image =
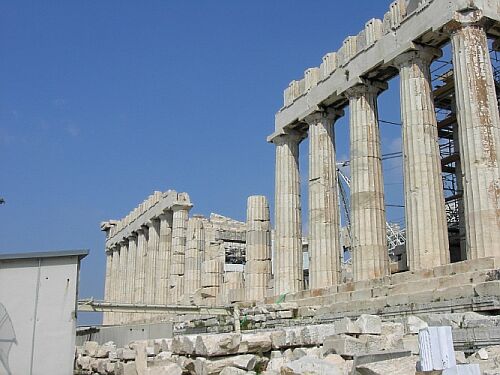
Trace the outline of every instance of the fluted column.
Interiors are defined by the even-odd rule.
[[[459,238],[460,240],[460,260],[464,261],[468,259],[467,250],[466,240],[465,217],[463,191],[464,193],[463,182],[462,163],[460,159],[455,162],[455,171],[457,194],[462,195],[458,200]],[[460,145],[458,124],[453,125],[453,132],[454,152],[460,154]]]
[[[169,285],[170,292],[169,293],[169,303],[179,304],[184,294],[184,283],[185,261],[186,239],[187,224],[188,220],[189,206],[177,205],[172,208],[173,212],[172,243],[172,248],[171,263]]]
[[[110,301],[111,295],[110,296],[112,285],[112,261],[113,255],[112,250],[108,249],[106,249],[106,267],[105,282],[104,301]],[[105,312],[103,315],[103,325],[111,324],[109,320],[110,318],[109,312]]]
[[[110,302],[118,302],[118,299],[120,287],[120,245],[115,245],[112,250],[113,253],[112,258],[112,280],[110,298]],[[110,313],[110,324],[119,324],[119,317],[118,313]]]
[[[450,262],[447,224],[443,189],[441,161],[438,140],[438,133],[431,82],[430,65],[434,58],[440,56],[441,52],[433,48],[421,47],[403,54],[396,59],[400,72],[401,117],[403,121],[402,137],[404,162],[405,213],[406,225],[406,246],[409,269],[414,270],[437,267]]]
[[[309,241],[308,245],[309,253],[309,277],[310,289],[321,288],[337,284],[339,279],[341,250],[340,241],[338,189],[335,158],[333,122],[344,112],[332,111],[315,113],[307,117],[306,121],[309,125]]]
[[[350,159],[351,179],[351,225],[353,260],[353,275],[355,281],[371,279],[385,276],[389,274],[389,266],[386,233],[386,224],[383,181],[378,121],[377,98],[379,92],[387,87],[381,84],[375,85],[368,84],[357,86],[348,90],[347,95],[350,102],[350,139],[351,155]]]
[[[137,245],[137,235],[132,235],[128,237],[128,248],[127,271],[127,277],[125,286],[126,296],[125,300],[122,302],[129,303],[134,303],[135,289],[136,267]],[[134,320],[134,314],[126,314],[124,319],[126,323]]]
[[[127,266],[128,256],[128,242],[123,240],[120,244],[120,259],[119,270],[120,278],[118,295],[117,300],[118,303],[126,303],[126,294],[127,272],[128,264]],[[124,313],[117,313],[118,321],[114,323],[120,323],[120,324],[124,323],[125,315]]]
[[[203,220],[199,217],[194,217],[188,220],[187,235],[187,241],[185,259],[184,291],[187,296],[192,294],[201,287],[201,265],[204,259],[203,258],[205,247],[205,237],[203,224]]]
[[[113,280],[111,294],[111,302],[118,302],[118,297],[120,286],[120,244],[115,244],[112,250],[113,254],[112,263],[113,270],[112,268]]]
[[[173,216],[171,210],[161,215],[160,216],[160,234],[159,255],[158,259],[159,271],[159,288],[158,292],[155,296],[155,298],[159,304],[168,304],[167,294],[168,296],[168,281],[171,257],[172,239],[172,224]]]
[[[275,282],[274,291],[276,295],[296,292],[303,289],[302,234],[300,191],[299,157],[299,146],[302,136],[296,132],[278,136],[272,141],[276,146],[275,208]]]
[[[266,296],[272,274],[271,255],[271,229],[269,205],[266,196],[252,196],[248,198],[247,205],[246,252],[245,277],[245,292],[247,301],[262,301]]]
[[[451,34],[451,40],[453,59],[457,114],[459,129],[461,165],[463,176],[467,255],[469,259],[500,255],[500,120],[494,80],[486,33],[481,23],[482,13],[477,10],[471,10],[462,14],[457,14],[456,21],[449,25],[448,30]]]
[[[156,263],[158,255],[159,250],[160,220],[154,219],[147,223],[148,231],[147,254],[147,264],[145,268],[146,272],[145,291],[145,303],[150,304],[155,304],[155,292],[158,286],[157,276],[156,269]]]
[[[147,244],[146,231],[144,227],[140,228],[142,229],[137,230],[137,241],[136,264],[136,277],[134,289],[134,303],[140,304],[145,302],[144,299],[145,275],[145,257],[145,253]]]

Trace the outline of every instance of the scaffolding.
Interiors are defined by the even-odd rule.
[[[455,104],[455,91],[453,71],[453,65],[451,60],[437,60],[434,68],[431,72],[435,108],[438,125],[438,133],[441,158],[442,174],[449,239],[451,260],[453,262],[466,259],[465,240],[465,224],[463,218],[463,189],[461,179],[462,174],[461,170],[458,137],[458,127]],[[500,61],[497,50],[490,50],[497,92],[497,97],[500,101]]]

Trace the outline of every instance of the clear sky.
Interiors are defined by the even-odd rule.
[[[356,35],[372,17],[383,18],[390,1],[353,0],[348,2],[329,0],[216,0],[151,0],[147,1],[111,0],[38,1],[0,0],[0,195],[7,203],[0,207],[0,253],[88,248],[92,253],[83,261],[80,296],[102,298],[104,285],[104,236],[99,229],[100,221],[123,216],[155,190],[188,191],[195,206],[192,212],[209,215],[212,211],[244,221],[247,195],[263,194],[274,200],[274,146],[266,142],[266,136],[273,132],[275,113],[283,103],[283,91],[291,80],[301,78],[306,68],[319,65],[324,54],[338,49],[347,35]],[[399,122],[399,83],[394,79],[379,101],[381,119]],[[400,171],[401,159],[385,163],[387,203],[402,204]],[[383,153],[400,151],[400,127],[382,124]],[[338,159],[349,157],[347,116],[336,124]],[[306,140],[301,146],[304,187],[307,179],[307,144]],[[402,220],[403,209],[391,208],[387,210],[391,220]]]

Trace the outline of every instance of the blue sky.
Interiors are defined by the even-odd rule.
[[[0,176],[0,195],[7,201],[0,209],[0,253],[87,248],[92,252],[83,262],[80,293],[82,297],[102,298],[104,274],[104,236],[99,230],[99,221],[122,217],[153,191],[172,189],[188,192],[195,206],[192,212],[208,215],[215,212],[244,220],[246,199],[250,194],[263,194],[274,200],[274,146],[266,143],[266,138],[273,130],[275,113],[282,104],[283,90],[291,80],[301,78],[306,67],[319,66],[323,54],[337,50],[346,36],[357,34],[371,17],[381,18],[388,8],[389,1],[276,0],[232,1],[171,0],[129,1],[52,1],[0,0]],[[398,80],[393,80],[388,91],[379,98],[380,118],[391,121],[400,121]],[[402,204],[400,169],[401,159],[386,162],[387,203]],[[383,152],[400,151],[400,128],[392,125],[382,125]],[[336,124],[338,159],[348,158],[348,115]],[[302,177],[307,182],[307,144],[307,140],[301,145]],[[388,213],[392,220],[402,220],[403,209],[389,208]]]

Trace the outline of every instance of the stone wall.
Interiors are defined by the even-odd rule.
[[[426,321],[415,316],[410,316],[399,322],[385,321],[375,315],[362,315],[354,321],[346,317],[330,324],[282,328],[255,332],[188,335],[179,335],[174,338],[131,342],[127,347],[118,348],[111,342],[101,345],[90,341],[76,349],[75,374],[125,374],[130,375],[165,374],[195,374],[199,375],[220,374],[266,374],[270,375],[289,374],[337,374],[341,375],[356,374],[419,374],[416,369],[420,349],[417,334],[431,324],[436,325],[449,324],[453,326],[499,328],[500,319],[467,312],[466,314],[435,315]],[[478,363],[485,374],[495,374],[500,368],[500,346],[489,346],[476,351],[465,352],[457,349],[455,356],[458,364]],[[455,343],[456,349],[461,343]]]

